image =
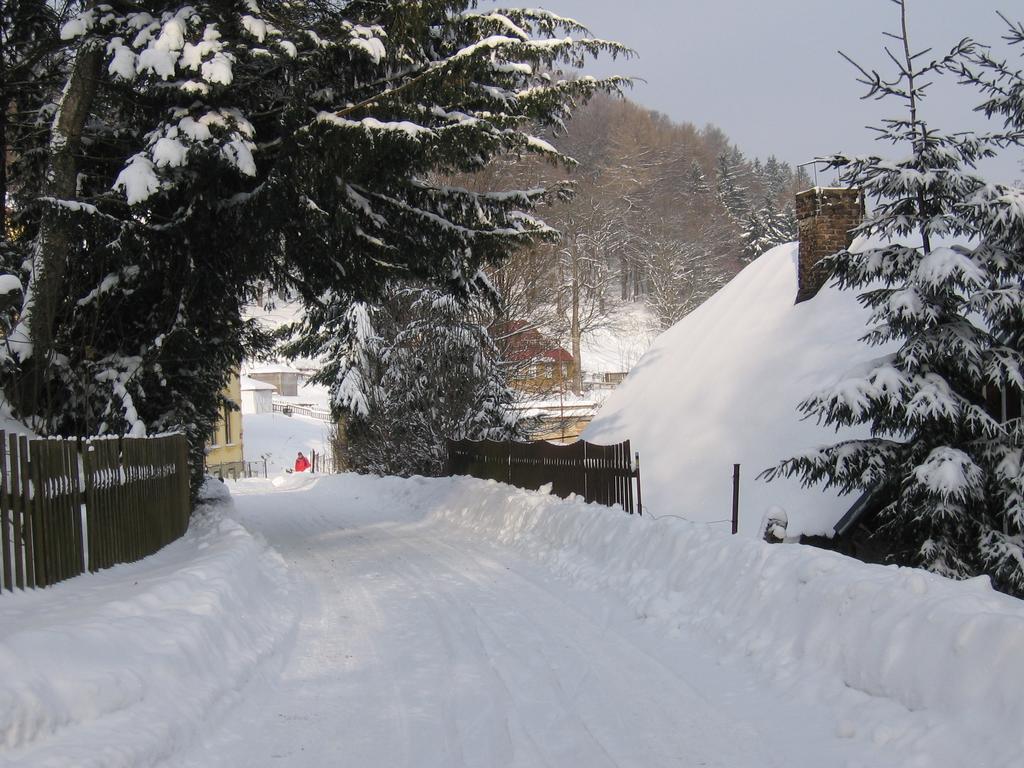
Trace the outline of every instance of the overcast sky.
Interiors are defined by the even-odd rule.
[[[621,73],[643,78],[628,97],[675,120],[718,125],[746,154],[763,158],[772,153],[794,165],[831,152],[883,152],[865,128],[895,111],[896,105],[859,100],[864,88],[855,81],[856,71],[836,53],[840,49],[868,67],[885,67],[883,31],[898,29],[898,7],[887,0],[587,0],[535,0],[501,5],[537,5],[584,22],[596,36],[614,39],[633,48],[639,56],[629,61],[601,62],[588,70],[593,74]],[[912,45],[945,51],[966,35],[997,46],[1006,28],[995,12],[1000,9],[1014,19],[1024,18],[1021,0],[911,0],[909,25]],[[984,121],[970,113],[975,97],[964,88],[936,86],[923,108],[926,120],[944,131],[983,126]],[[986,169],[1008,181],[1024,175],[1019,166],[1019,152]],[[1024,51],[999,47],[1024,65]]]

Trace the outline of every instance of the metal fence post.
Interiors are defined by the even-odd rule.
[[[738,534],[739,495],[740,479],[740,464],[734,464],[733,469],[733,488],[732,511],[732,535]]]

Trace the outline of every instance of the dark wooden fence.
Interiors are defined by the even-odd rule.
[[[639,466],[632,463],[629,441],[606,446],[580,441],[566,445],[558,445],[542,441],[529,443],[461,440],[448,442],[448,475],[468,475],[483,479],[492,479],[526,489],[535,490],[548,483],[552,484],[552,492],[564,499],[574,493],[588,501],[612,506],[617,504],[630,514],[642,512]],[[634,479],[636,483],[636,502],[634,506]]]
[[[155,438],[121,438],[81,440],[33,439],[0,433],[0,589],[44,587],[83,573],[139,560],[183,535],[190,517],[188,450],[184,435],[174,435]]]

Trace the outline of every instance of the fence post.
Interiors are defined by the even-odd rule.
[[[0,580],[0,590],[5,589],[13,592],[13,559],[18,556],[20,545],[19,538],[11,534],[11,527],[12,521],[17,531],[17,523],[16,518],[12,520],[11,508],[8,492],[8,476],[5,437],[5,433],[0,430],[0,546],[3,572],[3,576]]]
[[[638,450],[635,454],[635,474],[637,486],[637,512],[638,516],[642,516],[642,500],[641,483],[640,464],[639,453]]]
[[[732,534],[736,535],[738,531],[739,497],[740,477],[740,464],[734,464],[733,469],[733,487],[732,510]]]

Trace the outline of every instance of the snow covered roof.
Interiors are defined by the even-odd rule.
[[[267,374],[286,373],[301,374],[302,372],[288,363],[277,361],[261,361],[257,362],[247,361],[243,366],[243,373],[247,375],[258,374]]]
[[[496,327],[491,331],[504,349],[503,354],[506,360],[517,362],[541,361],[573,363],[573,355],[563,348],[554,340],[544,335],[538,328],[520,320],[513,320]]]
[[[276,392],[278,388],[268,383],[254,379],[244,375],[240,377],[240,387],[242,391],[252,391],[257,390],[264,391],[268,390]]]
[[[609,397],[582,437],[595,443],[614,443],[628,438],[641,455],[644,504],[654,515],[675,514],[697,521],[716,522],[730,517],[733,463],[741,464],[740,531],[755,534],[765,513],[772,507],[785,508],[789,522],[788,534],[828,534],[857,498],[815,488],[803,489],[796,479],[767,483],[756,476],[765,469],[794,454],[842,439],[867,435],[862,430],[845,430],[837,435],[831,428],[801,420],[796,407],[807,395],[886,353],[861,342],[868,314],[858,303],[854,293],[826,286],[812,299],[794,306],[797,284],[797,244],[778,246],[752,263],[710,300],[660,336],[620,386]]]

